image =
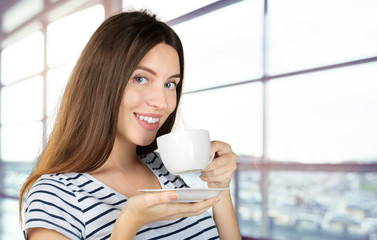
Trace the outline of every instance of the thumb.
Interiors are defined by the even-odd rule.
[[[172,202],[178,199],[178,196],[176,192],[174,191],[168,191],[170,192],[154,193],[147,194],[148,196],[148,200],[151,204],[152,205],[162,204]]]

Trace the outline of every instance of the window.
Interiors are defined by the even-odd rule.
[[[185,80],[182,99],[175,128],[204,128],[210,131],[211,139],[227,141],[238,155],[238,168],[231,187],[242,236],[277,239],[372,239],[376,237],[377,201],[377,94],[377,33],[377,3],[372,0],[242,0],[194,0],[190,1],[152,0],[75,1],[71,0],[47,1],[32,0],[19,2],[2,11],[1,58],[0,119],[0,239],[23,239],[17,224],[18,190],[32,168],[36,158],[50,132],[58,105],[73,66],[86,42],[100,23],[113,12],[119,12],[121,7],[114,9],[115,4],[126,9],[149,8],[175,29],[183,42],[185,53]],[[182,176],[193,187],[205,187],[195,175]],[[14,228],[8,227],[10,221],[14,222]]]
[[[51,3],[47,1],[31,0],[29,1],[21,1],[3,13],[3,31],[8,34],[6,39],[1,39],[1,71],[0,100],[0,225],[0,239],[22,239],[22,234],[19,228],[18,219],[18,198],[19,190],[31,170],[38,155],[44,146],[46,137],[50,133],[55,117],[55,111],[58,107],[60,98],[67,82],[72,68],[88,39],[103,20],[105,11],[103,5],[84,6],[66,16],[51,22],[45,22],[50,11],[44,10],[44,2],[52,9],[62,8],[59,2]],[[70,1],[65,1],[63,8],[77,8],[79,5]],[[12,16],[18,16],[16,22],[12,22]],[[32,19],[33,23],[29,24],[28,19]],[[4,227],[10,225],[14,227]]]

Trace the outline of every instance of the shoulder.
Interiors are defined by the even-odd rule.
[[[28,194],[27,199],[41,198],[41,196],[51,198],[68,199],[76,197],[74,193],[69,187],[67,180],[71,174],[50,174],[48,175],[42,175],[33,185]],[[34,197],[38,195],[40,197]]]
[[[62,200],[70,201],[74,200],[76,196],[75,192],[77,192],[79,186],[85,182],[85,179],[81,178],[82,174],[76,173],[66,173],[62,174],[49,174],[43,175],[37,180],[29,191],[27,199],[33,199],[37,197],[38,198],[44,197],[49,199],[56,198]]]
[[[25,229],[35,227],[41,227],[58,231],[73,239],[81,238],[85,225],[82,219],[82,212],[75,194],[75,188],[72,182],[78,174],[70,173],[68,174],[50,174],[41,176],[33,185],[28,194],[26,201],[24,217],[25,219]]]

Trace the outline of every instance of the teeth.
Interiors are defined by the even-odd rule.
[[[139,115],[135,115],[141,120],[147,122],[151,124],[159,122],[159,118],[154,118],[146,116]]]

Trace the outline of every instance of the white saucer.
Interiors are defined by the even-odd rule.
[[[228,188],[204,188],[206,189],[198,188],[180,188],[176,189],[139,189],[138,191],[146,193],[154,193],[170,191],[175,191],[178,195],[178,199],[174,202],[199,202],[212,197],[217,196],[222,192],[222,191],[230,189]]]

